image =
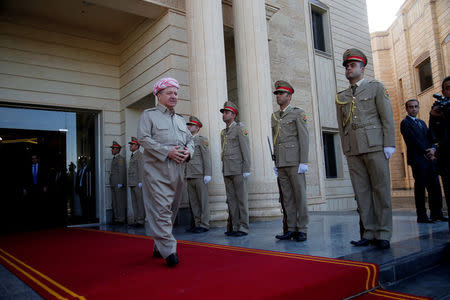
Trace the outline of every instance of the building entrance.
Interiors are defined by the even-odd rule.
[[[0,200],[0,232],[7,232],[23,230],[32,230],[53,227],[61,227],[98,222],[98,211],[96,169],[98,117],[98,112],[67,112],[18,108],[0,107],[0,185],[1,195]]]
[[[13,129],[0,128],[0,135],[2,142],[0,146],[0,163],[2,167],[0,173],[1,189],[5,195],[0,202],[1,222],[1,228],[6,231],[29,229],[36,229],[46,227],[63,227],[67,222],[67,181],[65,168],[66,160],[66,132]],[[36,169],[33,174],[32,157],[38,162]]]

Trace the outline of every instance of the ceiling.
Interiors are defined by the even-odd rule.
[[[110,42],[117,43],[124,39],[128,34],[147,18],[154,19],[158,17],[164,12],[165,8],[150,3],[142,0],[121,0],[117,1],[103,0],[93,0],[89,1],[75,0],[1,0],[0,9],[2,18],[7,18],[13,22],[30,25],[61,32],[70,32],[75,34]]]

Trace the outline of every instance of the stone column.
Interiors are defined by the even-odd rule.
[[[190,68],[189,76],[190,98],[192,105],[192,113],[202,121],[204,127],[200,130],[200,134],[207,137],[210,141],[210,146],[212,165],[212,181],[209,185],[209,191],[211,207],[211,221],[218,220],[225,222],[227,217],[225,199],[225,193],[222,172],[222,164],[220,158],[220,132],[224,125],[219,111],[227,97],[227,86],[222,13],[222,0],[191,0],[186,2],[186,14]]]
[[[265,4],[265,0],[235,1],[233,3],[234,32],[238,93],[239,117],[241,122],[248,126],[251,141],[252,163],[252,173],[249,183],[249,205],[251,209],[250,217],[264,217],[279,216],[278,202],[274,200],[279,198],[275,177],[273,173],[273,166],[267,141],[267,135],[272,141],[270,117],[273,111],[272,106],[272,96],[268,42]]]

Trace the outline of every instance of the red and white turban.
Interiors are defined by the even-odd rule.
[[[156,97],[156,95],[159,91],[169,87],[174,87],[179,88],[179,84],[177,80],[173,78],[168,77],[158,80],[154,85],[153,89],[153,93]]]

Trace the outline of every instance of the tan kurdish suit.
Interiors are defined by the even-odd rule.
[[[286,213],[288,231],[298,231],[306,233],[308,221],[308,217],[305,174],[298,174],[299,163],[307,164],[308,160],[309,144],[309,137],[305,112],[301,109],[289,105],[280,116],[281,110],[272,114],[271,122],[274,147],[275,163],[278,170],[278,175]]]
[[[223,171],[228,207],[233,231],[241,231],[247,233],[249,232],[248,194],[247,178],[243,178],[243,173],[250,173],[250,148],[247,128],[241,123],[233,122],[228,129],[226,128],[221,131],[221,138]]]
[[[145,210],[143,202],[142,187],[139,187],[139,183],[142,183],[143,173],[143,157],[142,153],[138,150],[137,150],[131,154],[128,169],[128,186],[130,187],[131,199],[134,215],[135,223],[140,224],[144,224],[145,216]]]
[[[144,204],[149,225],[150,234],[154,239],[155,247],[165,259],[171,254],[176,252],[176,241],[172,233],[173,222],[177,213],[183,185],[185,169],[185,163],[179,164],[168,158],[168,153],[173,146],[187,147],[192,157],[194,153],[194,144],[191,133],[188,130],[183,117],[177,114],[171,112],[165,107],[159,104],[155,107],[144,111],[140,118],[138,128],[138,138],[139,142],[144,149],[143,159],[144,165],[143,190]]]
[[[186,165],[186,170],[187,188],[189,197],[189,201],[193,215],[195,227],[201,227],[209,229],[209,221],[210,215],[208,199],[208,191],[207,184],[204,183],[204,176],[211,176],[211,166],[209,146],[209,142],[207,138],[197,134],[193,138],[195,146],[194,154],[191,159]]]
[[[111,164],[110,175],[109,179],[110,183],[112,198],[113,217],[113,221],[118,222],[125,222],[127,214],[126,191],[126,169],[125,160],[119,153],[113,157]],[[122,188],[118,188],[118,184],[122,184]]]
[[[336,95],[336,110],[343,151],[347,158],[350,175],[364,232],[362,237],[369,240],[374,239],[390,240],[392,233],[392,214],[390,185],[389,162],[383,151],[383,147],[395,147],[395,141],[393,115],[389,96],[383,84],[377,81],[370,81],[364,80],[356,89],[354,95],[350,87]]]

